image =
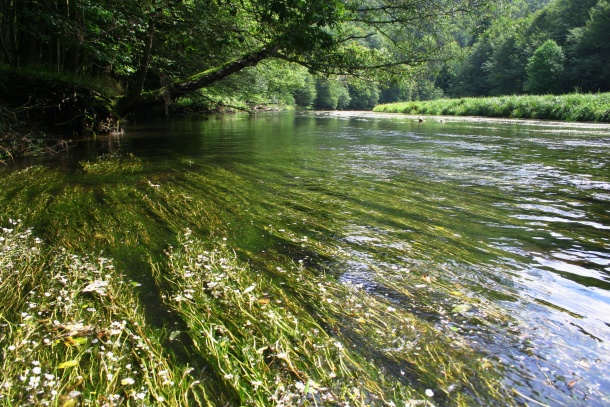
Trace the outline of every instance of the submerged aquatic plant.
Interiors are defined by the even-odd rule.
[[[476,329],[477,324],[505,324],[508,318],[491,305],[435,275],[427,275],[424,262],[420,268],[380,261],[370,274],[372,283],[382,285],[397,295],[388,298],[364,285],[339,280],[332,267],[356,258],[339,243],[323,239],[350,215],[303,217],[322,208],[340,204],[344,210],[359,211],[358,203],[348,206],[333,195],[313,194],[305,187],[261,196],[248,180],[227,169],[201,166],[192,171],[192,163],[185,160],[166,173],[144,173],[145,164],[128,158],[124,172],[119,156],[75,173],[85,185],[66,181],[66,174],[36,166],[0,179],[1,198],[6,207],[4,222],[0,311],[4,319],[0,341],[7,378],[0,393],[5,404],[176,405],[435,405],[516,404],[502,381],[504,363],[474,346],[464,331]],[[246,210],[256,224],[252,229],[294,249],[288,254],[266,245],[264,259],[238,246]],[[43,242],[22,225],[27,222],[43,233]],[[436,234],[451,239],[451,232],[434,228]],[[39,392],[46,373],[52,383]],[[116,180],[116,174],[128,174],[127,183]],[[237,228],[229,225],[232,215],[241,222]],[[144,286],[135,291],[129,277]],[[23,217],[24,222],[8,221],[8,217]],[[275,226],[280,212],[283,224]]]
[[[432,397],[459,405],[496,399],[502,393],[491,361],[472,363],[475,354],[466,344],[454,339],[438,340],[443,335],[429,324],[354,285],[343,285],[329,276],[313,272],[300,263],[286,263],[285,268],[257,271],[243,261],[222,241],[215,244],[206,243],[188,231],[179,239],[179,246],[168,248],[166,262],[153,264],[155,276],[165,296],[165,303],[183,317],[196,349],[239,397],[241,404],[268,405],[334,405],[346,403],[353,405],[412,405],[433,403]],[[484,386],[474,385],[467,379],[483,366],[489,370]],[[367,359],[364,355],[391,360],[396,372],[378,366],[375,359]]]
[[[112,260],[104,257],[81,256],[60,248],[49,248],[18,220],[9,220],[10,226],[2,228],[0,235],[0,345],[2,352],[1,362],[3,374],[0,380],[0,405],[56,405],[63,406],[86,405],[107,406],[156,403],[171,405],[186,403],[196,393],[201,397],[203,387],[195,385],[188,366],[175,367],[166,353],[159,336],[148,327],[142,310],[133,294],[132,286],[114,266]]]

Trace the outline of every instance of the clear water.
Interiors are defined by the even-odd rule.
[[[147,159],[149,178],[156,182],[186,161],[191,165],[184,171],[225,173],[226,178],[195,186],[220,208],[217,217],[226,228],[227,239],[255,262],[265,262],[269,248],[329,270],[341,281],[362,284],[369,292],[380,295],[438,325],[440,331],[457,332],[483,355],[505,364],[505,383],[523,403],[531,399],[543,404],[604,405],[610,402],[610,235],[610,126],[527,122],[430,119],[421,124],[409,117],[366,114],[280,114],[198,117],[130,124],[123,136],[105,137],[85,144],[53,163],[70,170],[79,159],[107,153],[130,153]],[[469,296],[494,305],[510,318],[508,323],[483,326],[469,322],[471,317],[485,319],[484,312],[473,307],[457,325],[439,307],[451,299],[430,296],[420,281],[424,278],[458,288]],[[378,272],[413,289],[414,296],[408,298],[379,280]],[[306,250],[285,236],[297,236],[308,244]],[[328,256],[325,248],[331,248],[342,256]]]

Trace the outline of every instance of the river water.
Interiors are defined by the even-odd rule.
[[[223,202],[216,217],[226,226],[228,242],[261,263],[269,248],[328,271],[340,281],[355,284],[435,323],[441,331],[451,328],[485,356],[506,365],[504,383],[521,402],[548,405],[609,405],[610,385],[610,126],[585,124],[439,118],[430,118],[421,123],[414,117],[357,113],[276,113],[271,114],[197,117],[129,124],[122,136],[105,137],[85,144],[54,162],[69,172],[80,158],[109,153],[130,154],[147,159],[150,183],[160,182],[178,161],[190,163],[193,171],[221,170],[226,177],[201,191]],[[490,304],[506,316],[506,324],[470,325],[469,318],[486,319],[482,306],[455,310],[464,316],[460,323],[450,321],[441,305],[448,300],[426,292],[426,281],[452,287],[483,304]],[[415,296],[405,297],[383,279],[401,281]],[[308,244],[306,251],[285,236],[297,236]]]

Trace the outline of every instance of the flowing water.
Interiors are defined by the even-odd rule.
[[[220,231],[230,244],[255,265],[271,261],[267,254],[273,251],[326,271],[345,284],[355,284],[430,322],[441,332],[459,336],[483,356],[503,364],[503,382],[522,403],[608,405],[610,397],[610,126],[516,121],[429,119],[422,123],[410,117],[367,114],[278,114],[199,117],[131,124],[122,136],[105,137],[85,144],[51,164],[63,169],[71,185],[92,185],[75,167],[77,160],[103,154],[131,154],[144,160],[142,175],[150,188],[172,182],[190,190],[189,199],[207,200],[213,208],[208,229]],[[450,288],[444,292],[458,292],[473,300],[461,309],[453,298],[430,288],[436,285]],[[502,323],[484,323],[490,306],[505,316]],[[136,181],[125,179],[103,179],[104,186]]]

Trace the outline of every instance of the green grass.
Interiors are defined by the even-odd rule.
[[[107,156],[83,164],[74,176],[36,166],[0,178],[0,204],[5,210],[0,217],[0,342],[3,374],[0,385],[0,406],[144,405],[367,406],[512,404],[510,390],[502,386],[503,363],[483,355],[460,335],[460,322],[505,324],[508,318],[489,303],[484,303],[429,276],[410,273],[408,281],[380,271],[377,281],[418,303],[427,303],[449,317],[443,327],[357,285],[341,283],[320,265],[291,259],[268,248],[264,263],[255,262],[233,244],[227,224],[220,214],[251,199],[248,182],[215,167],[190,171],[192,162],[172,163],[172,171],[149,173],[147,161],[132,157]],[[269,228],[265,231],[304,251],[339,260],[350,256],[312,236],[305,238],[301,232]],[[471,306],[486,314],[485,320],[460,314]],[[229,188],[243,191],[238,195],[226,194]],[[294,216],[286,205],[283,216]]]
[[[554,120],[571,121],[610,122],[610,93],[602,93],[598,94],[581,94],[530,96],[506,96],[479,98],[441,99],[431,101],[413,102],[403,102],[379,105],[374,108],[374,112],[402,113],[420,115],[483,116],[487,117]]]

